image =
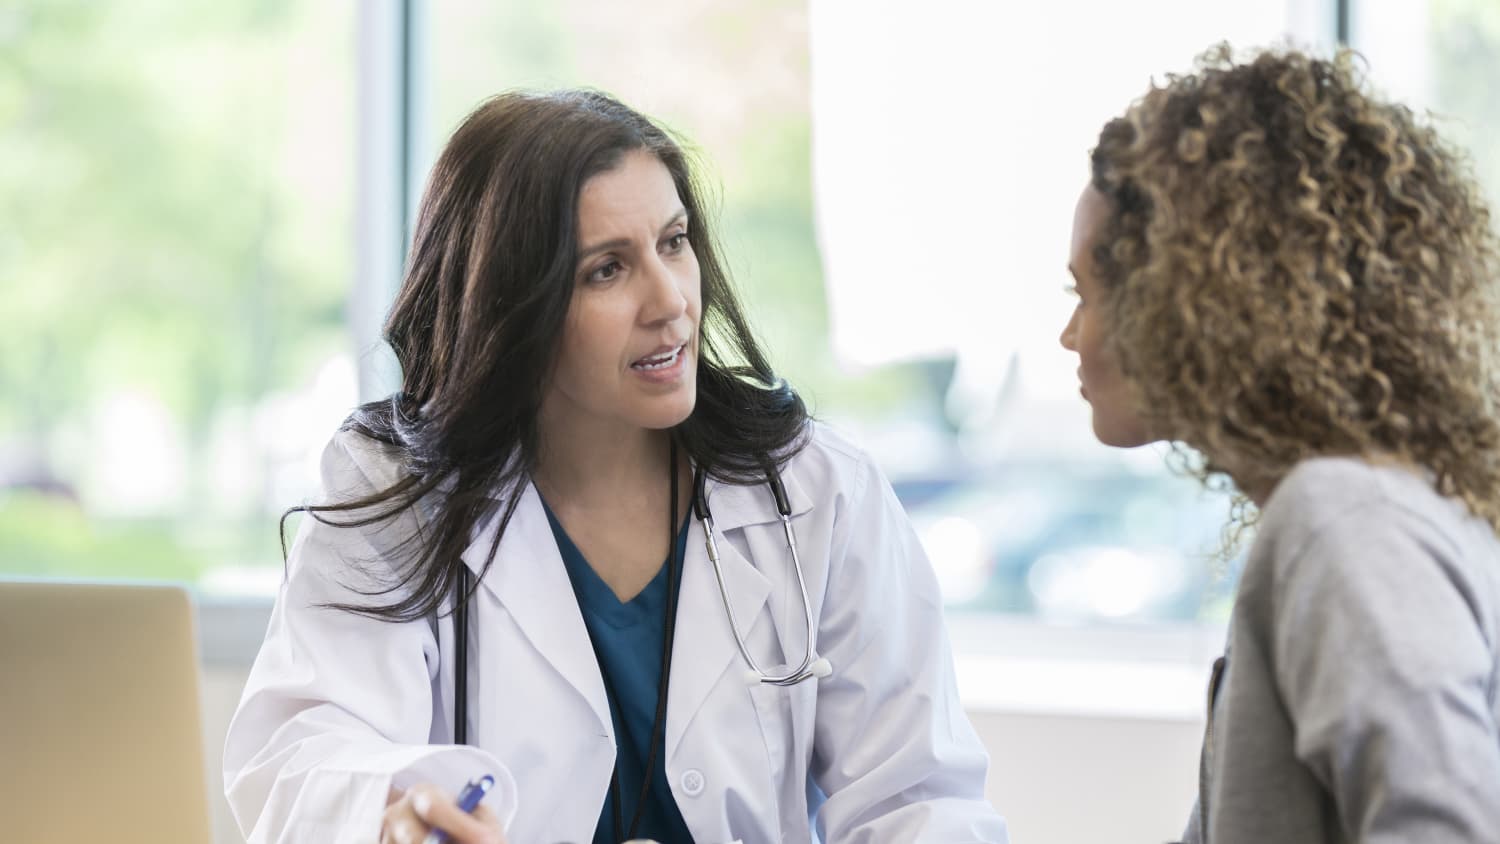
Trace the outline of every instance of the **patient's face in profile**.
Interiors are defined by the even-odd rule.
[[[1110,212],[1109,199],[1091,186],[1085,188],[1075,208],[1068,268],[1076,282],[1077,304],[1060,338],[1063,347],[1079,355],[1078,375],[1084,399],[1091,405],[1094,435],[1104,444],[1119,447],[1140,446],[1152,441],[1141,418],[1135,387],[1124,374],[1108,340],[1111,328],[1102,286],[1095,267],[1093,251]]]

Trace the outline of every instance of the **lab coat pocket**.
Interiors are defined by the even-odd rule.
[[[815,703],[815,679],[789,687],[761,683],[750,687],[750,693],[760,724],[770,768],[783,841],[808,840],[806,779],[810,755],[810,704]],[[780,665],[767,668],[770,674],[786,674],[795,666]]]
[[[792,750],[791,702],[788,688],[761,683],[750,687],[749,692],[757,714],[768,758],[773,783],[778,784],[784,781]],[[769,669],[769,673],[783,673],[787,668],[779,666]]]

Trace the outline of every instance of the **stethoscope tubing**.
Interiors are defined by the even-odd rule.
[[[798,585],[806,624],[805,652],[801,663],[789,673],[777,676],[767,673],[749,652],[729,597],[718,550],[712,515],[706,497],[706,474],[701,467],[695,470],[693,508],[704,529],[706,551],[714,570],[720,594],[737,648],[750,670],[745,677],[748,685],[792,686],[816,676],[826,676],[831,669],[826,660],[815,658],[813,644],[816,631],[794,529],[791,523],[791,508],[779,472],[770,464],[766,468],[766,482],[774,498]]]

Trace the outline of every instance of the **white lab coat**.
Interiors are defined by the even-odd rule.
[[[469,746],[452,746],[453,683],[451,619],[395,624],[314,606],[318,602],[359,600],[360,570],[382,570],[382,553],[410,522],[382,530],[334,528],[305,517],[291,553],[288,575],[227,738],[224,759],[227,794],[239,825],[252,842],[373,842],[390,787],[428,780],[453,790],[486,771],[498,780],[486,802],[504,819],[511,844],[591,841],[613,770],[615,741],[604,688],[564,566],[535,489],[527,487],[470,611]],[[863,453],[816,423],[810,443],[783,471],[817,629],[817,651],[832,663],[833,674],[788,688],[748,685],[697,521],[692,521],[683,570],[665,730],[665,770],[677,805],[697,842],[809,842],[817,830],[823,842],[1005,842],[1006,825],[982,795],[988,758],[959,704],[935,577],[888,483]],[[766,486],[742,487],[710,483],[708,491],[728,592],[752,653],[768,671],[801,661],[806,637],[801,602],[772,497]],[[336,496],[381,488],[395,478],[395,464],[379,446],[343,432],[331,442],[323,458],[324,488]],[[498,517],[480,526],[463,559],[477,573],[493,538]]]

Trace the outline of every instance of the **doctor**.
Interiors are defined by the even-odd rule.
[[[887,482],[860,450],[809,419],[801,398],[774,375],[735,300],[683,149],[652,122],[601,93],[506,94],[484,103],[459,127],[436,164],[421,205],[411,262],[385,331],[403,369],[403,391],[357,409],[324,452],[322,503],[306,507],[269,629],[226,740],[224,781],[239,825],[252,841],[418,842],[436,827],[465,842],[767,842],[949,842],[1005,842],[1005,824],[983,797],[987,758],[958,702],[935,578]],[[474,816],[459,814],[451,798],[465,782],[486,773],[497,783]]]

